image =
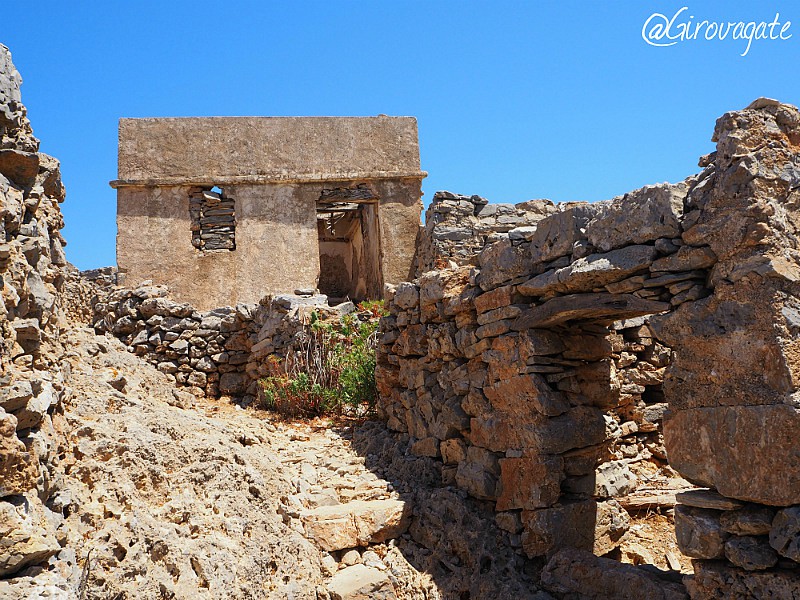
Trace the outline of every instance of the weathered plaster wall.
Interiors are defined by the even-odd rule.
[[[372,204],[362,207],[363,213],[361,233],[364,251],[361,271],[363,275],[365,284],[365,297],[377,299],[383,297],[384,276],[382,271],[380,237],[378,215],[378,206]],[[413,207],[409,209],[415,214],[419,207]],[[410,240],[410,231],[408,237]]]
[[[122,284],[133,287],[146,280],[168,285],[176,297],[202,309],[257,301],[266,294],[315,288],[319,271],[319,252],[314,211],[323,189],[359,184],[371,187],[379,200],[378,233],[371,222],[365,230],[370,246],[379,248],[364,274],[363,286],[358,281],[361,275],[351,272],[352,286],[372,298],[381,296],[383,282],[397,282],[411,278],[421,207],[420,181],[426,174],[420,171],[416,119],[407,117],[234,118],[121,119],[119,131],[119,179],[111,184],[118,189],[118,264]],[[228,254],[194,252],[183,243],[187,227],[189,186],[220,186],[236,203],[236,250]],[[352,268],[352,257],[345,258]]]
[[[419,233],[422,205],[421,178],[405,178],[394,180],[381,180],[372,182],[380,198],[378,212],[382,275],[384,283],[397,283],[413,278],[416,242]]]
[[[274,180],[326,180],[376,176],[420,175],[417,126],[415,117],[222,117],[121,119],[119,126],[119,155],[118,176],[120,181],[159,181],[163,183],[227,183],[237,178]]]
[[[268,293],[291,291],[298,288],[315,289],[319,265],[316,219],[316,204],[320,187],[297,184],[258,185],[243,184],[226,186],[225,195],[234,199],[236,215],[236,251],[200,252],[191,245],[189,205],[190,186],[151,187],[126,187],[118,189],[118,217],[117,258],[121,284],[134,288],[146,280],[168,284],[176,299],[203,309],[234,305],[238,302],[255,303]]]

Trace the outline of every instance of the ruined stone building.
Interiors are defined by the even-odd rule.
[[[118,180],[111,183],[118,193],[117,259],[120,285],[135,286],[146,279],[169,285],[174,297],[202,309],[260,300],[265,294],[317,289],[331,297],[358,300],[381,297],[384,283],[396,283],[410,278],[421,209],[420,181],[427,175],[420,170],[416,121],[413,117],[245,117],[120,119]]]

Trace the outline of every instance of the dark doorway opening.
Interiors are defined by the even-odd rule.
[[[382,298],[383,281],[380,266],[380,246],[378,222],[378,197],[363,184],[355,187],[327,189],[322,192],[317,207],[317,222],[320,262],[319,290],[334,301],[348,299],[357,301]]]

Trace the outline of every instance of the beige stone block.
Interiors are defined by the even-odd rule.
[[[307,536],[319,544],[324,550],[331,551],[364,546],[373,543],[379,543],[399,536],[407,529],[410,522],[410,507],[406,502],[399,500],[378,500],[366,501],[356,500],[344,504],[320,507],[302,512],[300,516]]]
[[[377,568],[356,564],[341,570],[333,576],[326,586],[332,600],[392,600],[397,597],[388,575]]]

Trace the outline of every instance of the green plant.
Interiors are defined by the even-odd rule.
[[[372,318],[377,318],[389,315],[384,305],[384,300],[363,301],[357,305],[358,310],[362,312],[368,312]]]
[[[304,330],[295,349],[289,352],[283,361],[272,356],[268,364],[269,375],[260,381],[260,405],[288,417],[313,417],[325,414],[350,414],[363,415],[374,411],[377,395],[375,373],[378,323],[376,317],[383,314],[383,302],[375,302],[361,312],[369,312],[372,318],[362,322],[356,315],[347,315],[336,321],[323,321],[313,313],[308,327]]]

